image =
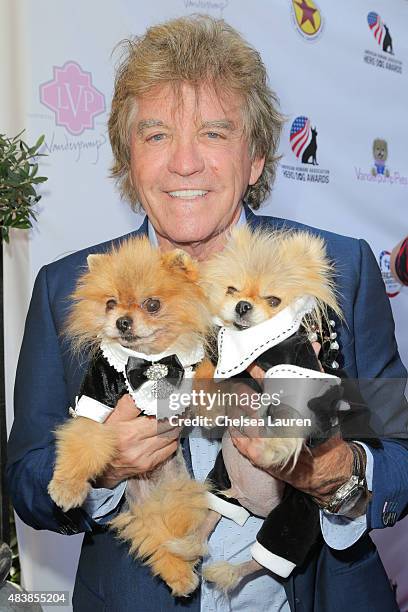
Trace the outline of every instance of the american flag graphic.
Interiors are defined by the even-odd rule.
[[[379,15],[374,12],[370,12],[367,17],[368,24],[374,35],[374,36],[380,46],[382,43],[384,32],[383,23]]]
[[[298,116],[293,122],[291,127],[290,136],[290,141],[292,149],[296,156],[299,157],[306,146],[309,142],[311,138],[310,133],[311,133],[310,122],[309,118],[302,116]]]

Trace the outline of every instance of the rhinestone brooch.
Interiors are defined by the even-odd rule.
[[[158,363],[154,363],[148,367],[144,372],[144,374],[148,380],[158,381],[166,377],[168,373],[168,366],[164,364]]]

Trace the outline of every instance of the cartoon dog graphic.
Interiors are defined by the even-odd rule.
[[[374,166],[371,171],[373,176],[382,175],[388,177],[390,173],[386,166],[386,162],[388,157],[388,147],[387,143],[384,139],[376,138],[373,142],[373,148]]]

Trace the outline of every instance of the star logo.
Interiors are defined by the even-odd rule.
[[[92,78],[90,73],[83,70],[80,65],[73,61],[67,61],[63,67],[53,66],[53,79],[40,86],[40,101],[48,108],[54,111],[56,124],[65,127],[72,135],[81,135],[85,129],[94,129],[94,118],[105,111],[105,97],[92,83]]]
[[[310,40],[316,38],[321,32],[323,23],[320,10],[313,0],[292,0],[292,8],[295,25],[300,33],[306,38]]]

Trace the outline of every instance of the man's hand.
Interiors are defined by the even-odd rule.
[[[349,445],[338,437],[334,437],[315,448],[311,449],[305,447],[301,452],[295,467],[291,471],[291,465],[281,469],[275,468],[269,468],[265,470],[273,476],[290,484],[294,487],[312,496],[320,503],[328,502],[335,491],[351,477],[353,466],[353,453]],[[259,466],[260,454],[262,447],[263,438],[247,437],[240,431],[231,428],[231,434],[232,440],[237,449],[255,465]]]
[[[295,467],[291,470],[291,465],[281,469],[271,468],[266,470],[271,475],[290,484],[294,487],[314,497],[318,502],[323,504],[330,499],[335,491],[351,478],[353,467],[353,453],[349,445],[339,437],[332,438],[313,449],[304,447],[300,454]],[[254,465],[259,466],[263,438],[247,436],[240,431],[231,428],[231,436],[234,444],[240,452],[248,458]],[[264,378],[264,371],[258,366],[253,364],[247,368],[251,376],[259,381]],[[318,358],[321,346],[317,341],[312,344]]]
[[[121,481],[150,471],[170,457],[177,450],[180,428],[167,426],[162,421],[160,425],[160,435],[158,435],[158,422],[154,416],[138,416],[141,411],[136,407],[132,398],[127,394],[120,399],[105,423],[116,430],[119,443],[117,455],[112,463],[95,482],[95,487],[113,488]]]

